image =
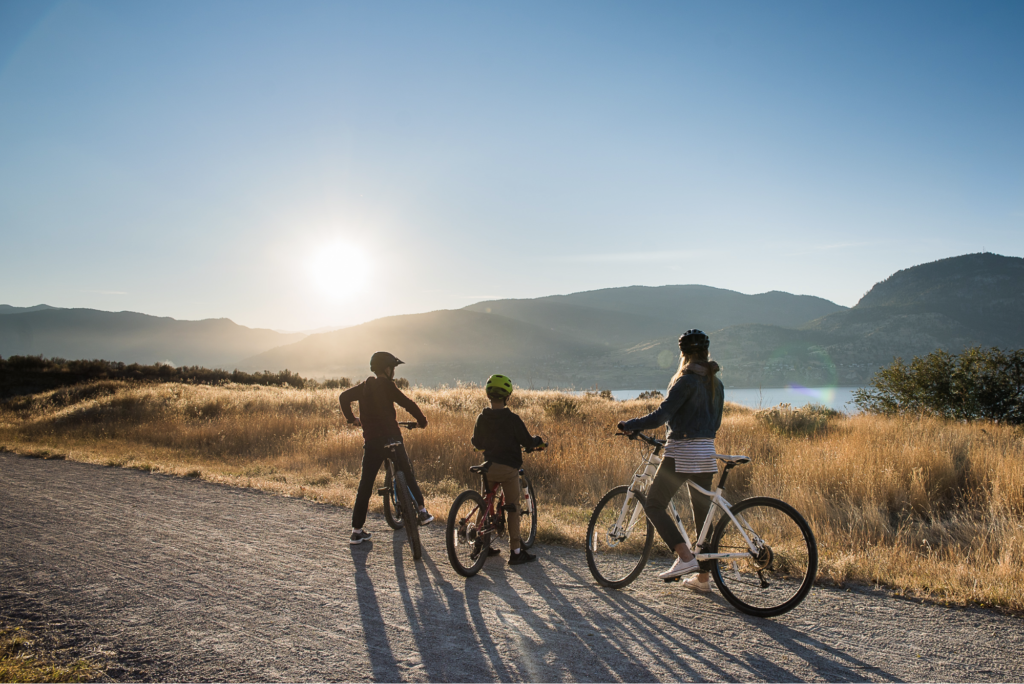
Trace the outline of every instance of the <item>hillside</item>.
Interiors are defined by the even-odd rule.
[[[729,369],[728,380],[744,386],[787,384],[821,384],[824,377],[839,385],[866,384],[878,368],[890,364],[896,356],[907,360],[941,349],[957,353],[970,345],[1024,348],[1024,259],[985,253],[954,257],[901,270],[876,285],[851,309],[834,313],[802,325],[799,330],[782,332],[756,328],[730,328],[713,335],[716,357]]]
[[[146,364],[165,361],[177,365],[201,365],[213,368],[229,368],[239,359],[303,339],[303,334],[284,334],[262,329],[252,329],[238,325],[227,319],[210,319],[199,321],[185,321],[130,312],[107,312],[89,309],[60,309],[47,307],[41,309],[0,314],[0,356],[37,355],[75,359],[95,359]]]
[[[510,374],[523,386],[573,385],[582,382],[587,364],[607,352],[602,346],[501,316],[462,310],[442,310],[428,313],[388,317],[337,331],[310,336],[300,342],[243,360],[238,365],[240,370],[259,370],[284,367],[307,376],[362,378],[370,374],[368,364],[373,352],[383,349],[392,351],[407,363],[398,373],[416,383],[431,385],[456,382],[460,380],[481,382],[494,373]]]
[[[409,363],[399,373],[414,382],[427,385],[479,382],[494,372],[508,373],[521,387],[663,388],[678,362],[677,336],[687,327],[699,327],[711,333],[713,355],[723,366],[722,380],[731,387],[862,385],[897,356],[907,360],[941,348],[955,353],[970,345],[1024,348],[1024,259],[975,253],[903,269],[872,288],[851,310],[820,298],[775,292],[752,295],[697,285],[616,288],[538,298],[483,301],[459,310],[390,317],[335,331],[306,336],[243,328],[228,320],[184,321],[135,314],[32,307],[33,311],[0,307],[0,355],[30,354],[149,363],[160,361],[253,371],[289,370],[310,377],[365,377],[370,354],[380,349],[391,350]]]
[[[529,299],[513,299],[485,301],[468,306],[466,310],[497,314],[586,339],[607,346],[628,346],[664,337],[677,337],[684,328],[697,327],[710,331],[736,325],[762,324],[796,328],[810,321],[846,309],[834,303],[817,297],[795,295],[776,291],[754,295],[700,285],[672,285],[659,287],[632,286]]]

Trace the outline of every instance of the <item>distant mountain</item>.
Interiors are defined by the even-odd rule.
[[[604,347],[557,332],[501,316],[464,310],[442,310],[429,313],[388,317],[337,331],[310,336],[299,342],[243,360],[237,365],[240,370],[267,370],[285,367],[304,376],[348,377],[358,379],[370,375],[368,364],[372,353],[379,350],[391,351],[408,364],[399,368],[399,375],[417,383],[428,385],[466,381],[482,382],[494,372],[512,375],[520,385],[569,386],[585,381],[586,360],[593,360],[608,352]]]
[[[497,314],[582,338],[606,346],[631,345],[667,336],[677,336],[685,329],[695,327],[711,331],[731,326],[756,323],[795,328],[820,317],[846,310],[842,306],[818,297],[796,295],[775,291],[754,295],[700,285],[673,285],[657,287],[636,286],[606,289],[532,299],[513,299],[485,301],[468,306],[466,310]]]
[[[375,350],[388,349],[406,361],[399,374],[424,385],[483,380],[495,371],[510,375],[518,385],[539,387],[664,388],[678,362],[677,336],[688,327],[700,327],[711,334],[713,356],[722,366],[726,387],[862,385],[897,356],[909,360],[941,348],[955,353],[970,345],[1024,348],[1024,259],[988,254],[971,254],[904,269],[877,284],[851,310],[816,297],[774,292],[752,295],[697,285],[616,288],[539,298],[484,301],[459,310],[390,317],[307,337],[243,328],[227,320],[177,321],[136,314],[64,309],[10,312],[0,316],[0,354],[35,354],[147,362],[166,360],[251,371],[288,369],[306,376],[362,378],[369,374],[368,359]]]
[[[831,314],[801,326],[799,330],[784,331],[745,327],[727,328],[712,336],[716,356],[728,370],[728,381],[743,386],[791,384],[866,384],[878,369],[899,357],[907,361],[939,349],[956,353],[970,346],[991,346],[1016,349],[1024,347],[1024,259],[985,253],[948,258],[902,270],[876,285],[851,309]]]
[[[368,357],[379,348],[392,351],[409,363],[398,372],[412,381],[424,384],[454,383],[460,380],[481,381],[496,371],[508,374],[520,385],[631,387],[640,382],[654,386],[665,385],[665,365],[674,366],[678,355],[661,348],[651,356],[645,342],[670,338],[671,344],[686,327],[697,326],[710,330],[737,322],[768,321],[797,325],[845,308],[822,299],[777,292],[753,295],[697,285],[617,288],[528,300],[498,300],[477,303],[461,310],[391,317],[320,335],[312,335],[298,343],[243,360],[238,365],[240,370],[268,370],[284,368],[309,376],[345,376],[358,378],[368,374]]]
[[[185,321],[130,312],[107,312],[89,309],[64,309],[33,307],[30,311],[10,312],[0,316],[0,355],[6,357],[16,355],[38,355],[76,359],[104,359],[112,361],[151,363],[167,361],[177,365],[201,365],[213,368],[233,369],[236,360],[303,339],[303,334],[286,335],[269,330],[253,329],[238,325],[227,319],[210,319],[198,321]]]
[[[23,313],[42,310],[52,309],[56,308],[44,304],[28,307],[15,307],[13,306],[0,304],[0,315],[19,313]]]

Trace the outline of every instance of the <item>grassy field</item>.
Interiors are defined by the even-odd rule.
[[[729,403],[716,445],[719,452],[749,454],[754,462],[733,472],[730,500],[765,494],[787,500],[805,515],[817,536],[821,556],[819,580],[841,583],[848,580],[886,585],[903,594],[1024,611],[1024,433],[1019,429],[985,423],[962,424],[926,418],[843,417],[820,412],[780,410],[757,413]],[[101,381],[7,401],[0,409],[0,446],[21,453],[163,472],[345,506],[353,503],[361,458],[361,434],[341,420],[336,391],[227,385],[222,387]],[[550,450],[526,456],[526,466],[540,494],[540,540],[581,546],[592,507],[608,488],[628,482],[640,458],[636,444],[613,436],[615,421],[647,413],[657,401],[614,401],[595,396],[579,397],[552,391],[516,391],[512,405],[533,431],[550,439]],[[479,388],[410,389],[431,423],[427,430],[410,432],[406,440],[431,511],[442,521],[456,493],[475,483],[467,468],[481,459],[468,445],[475,418],[487,402]]]
[[[61,652],[48,652],[40,646],[30,633],[20,627],[11,627],[0,624],[0,682],[89,682],[99,680],[105,674],[101,667],[85,659],[72,658]]]

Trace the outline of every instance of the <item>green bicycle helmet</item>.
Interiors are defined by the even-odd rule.
[[[485,391],[489,397],[495,397],[501,399],[506,399],[512,394],[513,390],[512,382],[507,376],[496,374],[487,379],[485,386]]]

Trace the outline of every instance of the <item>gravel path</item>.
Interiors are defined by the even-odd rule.
[[[455,681],[517,680],[1024,681],[1024,621],[975,609],[953,609],[892,598],[883,592],[816,588],[799,608],[780,618],[764,620],[742,616],[716,594],[704,598],[658,581],[652,567],[626,591],[597,588],[580,550],[540,545],[538,562],[513,570],[494,557],[479,575],[466,581],[449,568],[440,525],[423,528],[424,559],[414,563],[401,531],[393,534],[379,515],[368,520],[374,543],[348,546],[349,510],[163,475],[0,454],[0,618],[46,623],[112,663],[111,676],[128,679],[220,681],[318,680]]]

